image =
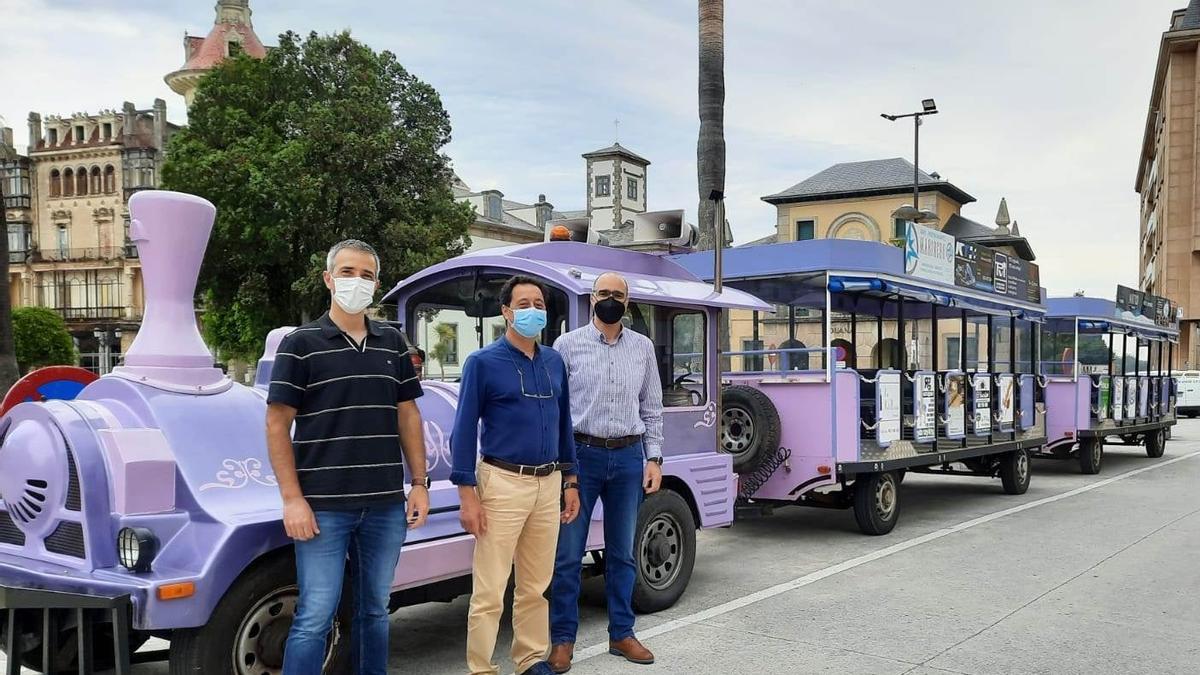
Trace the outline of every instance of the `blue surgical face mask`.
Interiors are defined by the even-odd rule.
[[[515,309],[513,311],[514,316],[513,327],[519,334],[527,338],[534,338],[545,328],[547,321],[546,310],[534,307],[529,308]]]

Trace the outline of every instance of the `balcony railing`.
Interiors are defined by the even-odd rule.
[[[28,250],[9,250],[9,259],[10,263],[24,263],[31,254],[32,252]]]
[[[55,307],[54,310],[60,314],[66,321],[77,320],[123,319],[126,318],[126,311],[124,307]]]
[[[129,256],[129,249],[133,246],[114,246],[110,247],[70,248],[58,248],[42,249],[33,253],[33,261],[47,261],[51,262],[70,261],[106,260],[111,260],[129,257],[136,257],[136,248],[133,256]]]

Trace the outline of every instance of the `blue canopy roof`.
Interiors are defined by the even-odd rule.
[[[838,290],[855,291],[869,295],[900,295],[923,302],[996,314],[1007,314],[1017,311],[1025,318],[1038,318],[1045,312],[1044,306],[977,290],[969,289],[911,276],[905,273],[903,249],[878,242],[835,239],[819,239],[733,248],[724,250],[722,275],[725,284],[746,291],[769,302],[813,306],[824,305],[824,274],[830,273],[830,285],[835,292],[834,310],[850,311],[849,301]],[[711,281],[713,277],[713,251],[674,255],[674,260],[700,278]],[[917,317],[910,311],[906,311],[906,316]]]
[[[1148,318],[1127,312],[1118,314],[1115,301],[1101,298],[1079,297],[1050,298],[1047,302],[1047,318],[1064,319],[1082,319],[1092,325],[1080,328],[1097,332],[1129,332],[1145,337],[1167,338],[1173,341],[1179,337],[1179,329],[1175,326],[1167,327],[1158,325]]]

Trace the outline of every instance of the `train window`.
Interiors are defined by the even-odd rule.
[[[631,303],[625,319],[626,327],[648,336],[654,344],[665,407],[700,406],[707,402],[705,366],[707,356],[706,321],[704,311],[654,305],[646,303]]]
[[[427,352],[426,378],[457,382],[461,377],[462,366],[469,354],[503,336],[506,326],[500,307],[499,292],[510,275],[488,274],[457,277],[417,292],[408,302],[410,339]],[[542,344],[549,345],[567,330],[568,312],[567,294],[541,280],[546,291],[547,325],[540,338]]]

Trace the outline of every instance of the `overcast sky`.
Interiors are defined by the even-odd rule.
[[[1051,295],[1079,290],[1111,298],[1115,284],[1137,285],[1138,202],[1133,183],[1160,35],[1183,0],[926,0],[900,3],[887,0],[746,0],[726,3],[726,117],[728,214],[738,243],[765,236],[775,227],[774,208],[759,200],[835,163],[900,156],[911,159],[912,124],[886,122],[878,113],[911,111],[926,97],[935,97],[942,112],[923,125],[921,164],[978,198],[963,215],[990,224],[1002,195],[1037,253]],[[647,195],[652,209],[684,208],[696,219],[696,3],[680,0],[462,2],[314,0],[251,0],[255,30],[267,45],[283,30],[330,32],[346,28],[376,49],[390,49],[410,71],[438,88],[452,120],[454,140],[447,150],[459,175],[475,189],[498,188],[510,199],[532,202],[542,192],[559,210],[585,207],[584,153],[614,141],[614,119],[620,119],[620,143],[651,160]],[[206,34],[212,25],[214,0],[0,0],[0,112],[23,147],[28,111],[59,114],[119,107],[125,99],[147,108],[156,96],[166,99],[171,120],[185,122],[183,101],[163,84],[163,75],[183,65],[182,34]]]

